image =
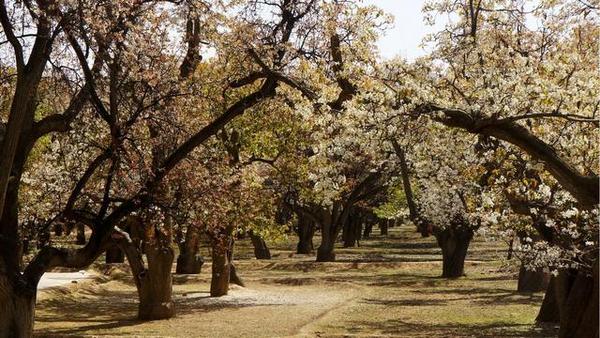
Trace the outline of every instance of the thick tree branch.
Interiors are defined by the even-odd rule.
[[[533,158],[544,163],[546,168],[561,185],[566,190],[584,207],[589,207],[599,203],[600,193],[598,175],[588,176],[583,175],[563,158],[549,145],[533,134],[529,130],[513,121],[492,119],[479,119],[464,111],[442,107],[431,104],[425,104],[420,106],[414,111],[418,114],[429,114],[435,120],[448,126],[462,129],[471,133],[491,136],[512,144],[520,148]]]

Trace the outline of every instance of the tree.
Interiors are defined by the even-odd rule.
[[[295,66],[288,61],[302,54],[288,55],[281,45],[289,40],[296,25],[307,24],[308,14],[314,12],[314,2],[282,2],[278,7],[284,10],[274,22],[234,20],[219,15],[198,1],[198,7],[206,9],[204,18],[216,26],[215,18],[223,18],[232,33],[209,35],[225,61],[219,81],[190,88],[193,92],[188,96],[179,78],[180,68],[175,54],[171,54],[166,24],[158,29],[148,29],[170,18],[177,22],[180,7],[163,7],[160,1],[127,4],[118,8],[110,2],[97,6],[93,3],[79,2],[70,7],[50,6],[42,0],[33,4],[25,1],[22,6],[12,6],[3,2],[1,16],[4,35],[12,42],[18,80],[13,89],[12,110],[3,148],[8,156],[3,157],[5,179],[12,171],[7,190],[2,227],[2,279],[4,312],[0,325],[8,335],[31,336],[36,285],[44,272],[57,266],[83,268],[95,260],[118,233],[113,228],[134,212],[147,210],[160,202],[161,182],[200,145],[207,141],[232,120],[254,106],[274,96],[283,72]],[[70,130],[78,131],[63,135],[69,160],[55,168],[77,174],[76,180],[55,188],[64,198],[59,201],[61,211],[55,212],[49,207],[47,220],[66,220],[84,224],[93,230],[85,246],[78,248],[43,247],[22,270],[20,264],[17,199],[23,166],[36,140],[50,132],[65,132]],[[146,127],[154,119],[160,121],[166,109],[173,109],[174,116],[190,116],[191,111],[174,108],[187,107],[185,99],[202,97],[203,92],[223,85],[231,100],[207,99],[200,107],[210,109],[210,114],[198,114],[194,122],[197,127],[187,134],[154,165],[149,165],[153,157]],[[70,75],[78,81],[71,99],[66,99],[65,113],[47,115],[39,120],[34,120],[36,105],[32,98],[38,88],[52,50],[66,51],[55,55],[66,64],[76,66],[61,69],[76,69]],[[12,28],[16,22],[37,27],[39,35],[21,37],[35,40],[28,63],[24,62],[23,49]],[[264,60],[273,60],[277,72],[264,72]],[[50,48],[49,42],[60,43],[64,48]],[[271,43],[264,43],[264,35],[270,36]],[[160,133],[158,138],[168,138],[168,134]]]
[[[581,218],[587,220],[597,207],[599,195],[597,170],[591,163],[598,158],[597,147],[589,140],[597,138],[598,123],[597,116],[598,102],[593,93],[597,92],[599,83],[592,74],[597,73],[597,15],[590,4],[572,1],[541,1],[537,7],[530,2],[469,1],[431,1],[424,10],[433,17],[437,13],[452,14],[447,29],[431,37],[437,42],[431,55],[411,65],[397,63],[396,76],[384,80],[397,97],[394,107],[396,111],[414,117],[428,117],[447,126],[501,141],[519,148],[526,156],[528,164],[542,166],[567,194],[560,208],[565,212],[574,206],[577,214],[587,215]],[[591,286],[594,280],[597,254],[587,256],[588,250],[579,248],[584,254],[575,259],[590,262],[568,273],[560,292],[569,295],[561,300],[561,336],[585,337],[597,332],[589,328],[597,326],[597,320],[581,320],[588,315],[576,308],[592,310],[598,307],[597,302],[588,300],[595,291]],[[597,231],[597,224],[586,223],[584,237]],[[582,294],[568,292],[575,279],[581,287]],[[556,222],[568,227],[569,223]]]

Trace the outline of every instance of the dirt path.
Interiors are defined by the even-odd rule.
[[[37,337],[80,337],[101,335],[118,336],[184,337],[273,337],[296,336],[306,327],[320,320],[331,311],[340,307],[357,297],[358,292],[318,286],[295,286],[264,284],[250,282],[249,287],[243,288],[234,285],[227,296],[212,298],[208,296],[208,286],[202,282],[176,285],[174,301],[177,305],[177,317],[166,321],[142,322],[135,320],[136,306],[135,289],[129,284],[117,281],[113,281],[93,288],[83,287],[66,294],[46,295],[39,304],[36,325]],[[68,311],[60,313],[62,308]]]
[[[343,301],[323,312],[301,327],[293,337],[321,337],[327,333],[320,328],[330,322],[332,318],[340,318],[339,313],[341,313],[348,308],[352,308],[357,302],[359,298],[359,293],[354,293]],[[361,291],[360,295],[364,296],[364,291],[361,287]]]

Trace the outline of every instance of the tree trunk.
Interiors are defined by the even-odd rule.
[[[549,280],[549,274],[545,272],[543,268],[538,268],[535,270],[529,270],[522,264],[520,268],[519,274],[517,291],[525,293],[545,291],[548,286]]]
[[[559,338],[590,338],[599,337],[598,305],[599,297],[598,287],[600,282],[598,275],[598,261],[595,261],[592,276],[586,274],[582,272],[572,271],[560,271],[558,276],[551,278],[548,288],[538,315],[536,319],[537,322],[560,323]]]
[[[26,338],[33,337],[33,329],[35,310],[35,293],[31,295],[15,289],[11,284],[8,276],[0,274],[0,338]]]
[[[405,152],[397,142],[397,141],[393,139],[392,144],[400,162],[400,168],[403,186],[403,190],[405,195],[407,204],[409,209],[409,215],[410,219],[414,222],[418,216],[417,211],[417,207],[412,190],[410,179],[410,175],[407,161]]]
[[[360,241],[362,238],[362,228],[363,224],[360,218],[357,218],[355,222],[354,233],[354,234],[356,241],[357,246],[360,247]]]
[[[316,261],[319,262],[334,262],[335,260],[335,254],[333,248],[333,244],[330,244],[322,243],[319,247],[317,251],[317,256]]]
[[[379,219],[380,233],[381,236],[387,236],[388,234],[388,220],[386,219]]]
[[[243,287],[245,286],[245,284],[241,278],[237,273],[237,271],[234,264],[233,254],[234,248],[234,242],[233,237],[230,242],[229,248],[227,252],[228,259],[230,271],[229,278],[229,282]]]
[[[300,217],[298,220],[298,227],[297,234],[298,232],[299,241],[297,247],[297,254],[312,254],[314,249],[313,240],[315,229],[315,224],[309,219],[305,217]]]
[[[210,293],[211,297],[218,297],[222,296],[227,295],[229,287],[229,283],[230,271],[229,261],[226,248],[213,247],[212,254],[212,276],[211,280]]]
[[[263,238],[255,234],[251,231],[249,231],[249,235],[254,248],[254,250],[255,258],[260,260],[261,259],[271,259],[271,254],[269,249],[266,243]]]
[[[456,228],[452,227],[436,232],[435,236],[439,245],[442,250],[443,260],[443,270],[442,277],[447,278],[454,278],[464,276],[464,263],[470,242],[473,236],[473,232],[469,229],[461,227]]]
[[[57,237],[59,237],[63,236],[63,224],[59,223],[55,223],[54,228],[53,226],[54,231],[54,235]]]
[[[36,288],[21,278],[23,241],[19,230],[18,215],[19,210],[18,195],[19,188],[18,184],[20,180],[23,163],[28,151],[20,151],[16,156],[11,173],[13,177],[8,184],[8,188],[4,197],[4,208],[0,221],[0,338],[26,338],[33,337],[33,327],[35,314]]]
[[[197,255],[186,253],[180,253],[178,256],[176,266],[176,274],[199,274],[204,263],[203,257],[201,255]]]
[[[321,243],[317,251],[317,255],[316,260],[318,262],[331,262],[335,261],[334,244],[335,240],[330,232],[332,225],[327,223],[322,225],[321,234]]]
[[[244,283],[238,275],[235,267],[233,263],[233,239],[230,237],[225,245],[213,242],[212,259],[212,272],[210,293],[211,297],[218,297],[227,295],[230,282],[244,287]]]
[[[321,243],[317,251],[316,262],[331,262],[335,261],[335,255],[334,251],[335,243],[344,224],[348,221],[349,215],[352,210],[352,205],[348,204],[344,205],[340,202],[335,202],[331,210],[331,211],[325,209],[321,210]]]
[[[564,276],[570,273],[566,271],[559,279],[561,283],[557,284],[556,292],[559,303],[560,323],[559,338],[591,338],[599,336],[598,304],[599,298],[598,287],[600,282],[598,275],[598,260],[594,264],[592,277],[582,272],[571,273],[570,276]]]
[[[354,220],[350,219],[344,224],[342,233],[343,247],[346,248],[350,247],[354,247],[356,243],[356,239],[354,235]]]
[[[147,258],[147,268],[145,267],[143,257],[140,248],[136,245],[127,232],[116,230],[116,235],[112,236],[118,246],[126,255],[131,268],[138,293],[139,300],[138,311],[138,318],[141,320],[155,320],[171,318],[175,315],[175,311],[174,304],[172,300],[172,278],[171,271],[174,258],[174,251],[170,244],[163,235],[153,231],[148,231],[148,236],[144,241],[146,260]],[[127,223],[132,224],[140,220],[131,217]]]
[[[560,323],[559,305],[556,297],[556,293],[555,289],[556,279],[555,277],[551,277],[539,312],[536,319],[536,322],[543,323]]]
[[[185,240],[179,245],[180,251],[179,255],[177,259],[176,272],[178,274],[197,274],[201,272],[201,268],[204,262],[203,257],[198,254],[200,242],[200,235],[195,227],[188,226],[185,237]]]
[[[343,246],[346,248],[351,247],[360,246],[359,242],[362,230],[362,224],[359,217],[357,215],[353,215],[353,217],[347,221],[345,225],[344,225],[342,237],[344,242]]]
[[[85,227],[83,223],[78,223],[76,226],[77,233],[76,234],[76,244],[81,245],[82,245],[86,244],[85,229]]]
[[[369,238],[372,231],[372,228],[373,224],[367,219],[364,220],[364,225],[363,238],[367,239]]]
[[[146,245],[146,255],[148,263],[148,268],[145,273],[140,278],[139,298],[138,317],[141,320],[155,320],[171,318],[175,315],[175,310],[172,298],[172,279],[171,270],[174,257],[174,252],[172,248],[168,246],[152,245]]]
[[[118,263],[123,263],[124,261],[124,254],[122,250],[116,245],[111,245],[106,251],[105,263],[109,264]]]
[[[241,278],[237,273],[237,268],[236,270],[235,265],[230,259],[229,262],[229,266],[230,270],[229,279],[230,284],[235,284],[240,286],[245,287],[245,284]]]

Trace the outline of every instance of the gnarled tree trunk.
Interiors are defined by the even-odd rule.
[[[262,237],[257,235],[252,231],[249,231],[249,235],[254,248],[254,254],[256,259],[271,259],[271,254],[269,249],[266,243]]]
[[[175,308],[172,299],[172,279],[171,270],[174,257],[174,251],[170,245],[169,241],[156,231],[148,231],[148,236],[144,239],[145,253],[147,260],[147,268],[145,267],[141,251],[134,243],[126,232],[122,231],[116,231],[113,237],[118,245],[125,253],[129,262],[137,289],[139,298],[138,313],[139,320],[155,320],[171,318],[175,315]],[[129,223],[140,221],[131,219],[130,218]]]
[[[18,186],[14,183],[19,179],[10,182],[5,197],[4,209],[0,223],[0,338],[8,337],[28,338],[33,336],[33,328],[35,312],[35,300],[36,292],[35,287],[28,286],[25,281],[20,279],[22,262],[22,242],[18,224]]]
[[[122,250],[116,245],[111,245],[106,251],[105,258],[105,262],[108,264],[119,263],[123,263],[124,261],[124,254]]]
[[[342,236],[343,241],[343,245],[345,248],[357,246],[360,246],[359,241],[361,239],[362,229],[362,223],[358,215],[354,214],[351,218],[347,220],[346,224],[344,226]]]
[[[518,280],[518,284],[517,291],[526,293],[531,292],[538,292],[546,290],[548,286],[549,280],[549,273],[545,272],[543,268],[538,268],[534,270],[529,270],[522,264],[520,268]]]
[[[331,262],[335,261],[335,255],[334,251],[335,243],[343,226],[347,221],[351,206],[349,205],[344,206],[341,202],[335,202],[330,212],[325,209],[321,210],[321,243],[317,251],[316,262]]]
[[[540,309],[535,322],[544,323],[559,323],[560,319],[559,306],[555,291],[556,277],[551,277],[547,287],[545,295]]]
[[[84,245],[86,242],[85,231],[85,227],[83,223],[77,223],[76,228],[76,244],[80,245]]]
[[[316,261],[319,262],[331,262],[335,261],[334,244],[335,240],[332,235],[330,230],[331,224],[326,223],[322,225],[321,234],[321,243],[317,250],[317,254]]]
[[[200,235],[196,227],[188,226],[185,236],[185,240],[180,243],[179,247],[180,251],[177,259],[176,272],[178,274],[197,274],[201,272],[201,268],[204,262],[204,260],[202,256],[198,254],[200,243]]]
[[[237,271],[235,267],[233,255],[234,250],[234,246],[235,240],[234,242],[233,237],[230,242],[229,248],[227,252],[228,259],[230,270],[229,282],[243,287],[245,286],[245,284],[241,278],[237,273]]]
[[[560,322],[559,338],[593,338],[599,336],[599,322],[598,318],[599,304],[598,306],[599,296],[598,289],[600,281],[598,277],[598,262],[596,260],[592,275],[588,275],[583,272],[562,272],[557,278],[557,282],[555,291],[559,306]]]
[[[241,286],[245,286],[241,278],[237,275],[237,271],[233,263],[233,250],[234,242],[231,233],[224,243],[213,241],[212,260],[212,271],[210,293],[211,297],[218,297],[227,295],[230,282]],[[230,233],[229,228],[226,231]]]
[[[56,237],[60,237],[63,236],[63,224],[61,223],[55,223],[53,229],[54,230],[54,234]]]
[[[380,235],[385,236],[389,235],[388,234],[388,232],[389,220],[385,219],[379,219]]]
[[[314,222],[307,217],[299,217],[298,221],[298,225],[297,232],[299,239],[297,246],[297,254],[312,254],[314,249],[313,242],[313,238],[315,230],[315,226]]]
[[[366,239],[367,239],[370,237],[372,230],[373,223],[367,218],[364,218],[364,229],[362,237]]]
[[[464,263],[469,245],[473,235],[473,231],[465,227],[459,227],[450,227],[440,231],[436,231],[435,236],[439,245],[442,250],[443,260],[443,270],[442,277],[449,278],[454,278],[464,276]]]
[[[230,267],[229,260],[226,248],[220,248],[213,245],[212,256],[212,275],[211,280],[210,293],[211,297],[218,297],[222,296],[227,295],[229,287],[229,281],[231,268]]]
[[[171,270],[174,257],[174,250],[169,246],[154,244],[150,244],[146,246],[146,253],[148,268],[140,277],[140,286],[138,290],[139,296],[138,318],[142,320],[154,320],[172,318],[175,314],[175,310],[172,298],[172,279]]]
[[[0,274],[0,338],[28,338],[33,336],[33,329],[35,306],[35,291],[31,292],[25,292],[15,289],[11,280],[5,274]],[[1,264],[0,268],[4,268]]]

